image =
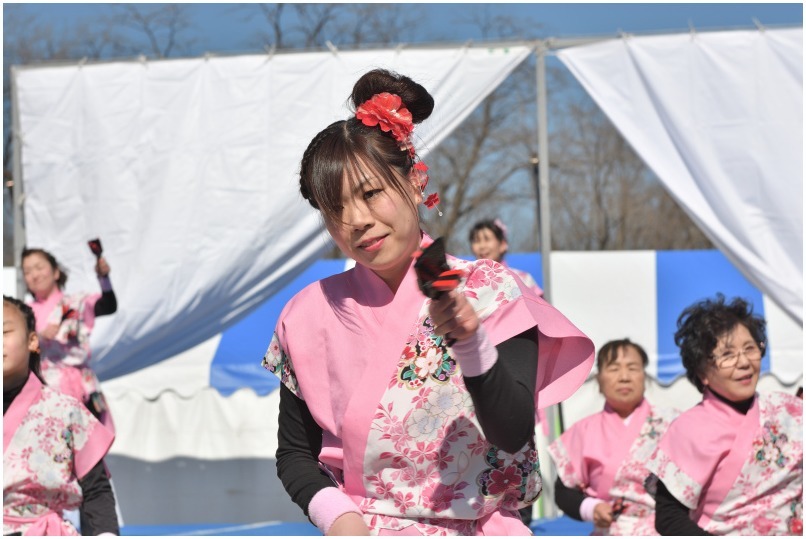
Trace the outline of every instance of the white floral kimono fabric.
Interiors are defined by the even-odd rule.
[[[354,269],[310,285],[286,305],[263,363],[293,392],[305,401],[324,434],[320,460],[365,513],[363,517],[374,534],[400,532],[426,535],[529,534],[514,511],[537,498],[541,491],[540,466],[533,439],[512,455],[492,446],[484,437],[458,365],[444,339],[434,334],[427,308],[428,301],[419,290],[412,267],[395,294],[371,271],[358,264]],[[536,326],[539,330],[538,370],[535,400],[542,408],[572,395],[592,369],[593,343],[558,311],[527,289],[503,266],[487,259],[470,263],[449,256],[449,266],[465,270],[459,289],[473,305],[494,345]]]
[[[26,384],[11,404],[3,417],[3,442],[4,446],[3,483],[4,488],[3,527],[4,535],[21,532],[25,535],[78,535],[73,525],[62,518],[62,511],[79,509],[83,499],[78,480],[86,475],[106,454],[113,441],[114,437],[80,402],[43,385],[32,372]]]
[[[702,528],[715,535],[802,535],[803,469],[802,400],[793,396],[778,392],[766,395],[757,395],[747,415],[742,415],[706,389],[703,401],[680,416],[668,429],[647,467],[667,488],[672,495],[691,510],[692,519]]]

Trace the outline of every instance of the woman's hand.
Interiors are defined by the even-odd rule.
[[[40,333],[39,331],[40,336],[46,339],[54,339],[59,330],[59,326],[55,324],[48,324]]]
[[[106,261],[103,257],[99,257],[96,263],[95,270],[99,278],[100,277],[104,277],[108,275],[110,271],[110,267]]]
[[[352,512],[348,512],[340,516],[333,522],[326,534],[328,536],[366,536],[370,535],[369,530],[362,517],[356,513]]]
[[[593,521],[595,526],[601,528],[606,528],[610,526],[613,520],[612,515],[612,506],[608,503],[604,502],[596,505],[593,514]]]
[[[455,289],[443,294],[439,300],[432,300],[429,305],[429,312],[436,335],[448,336],[453,339],[460,340],[473,336],[477,330],[480,323],[478,317],[466,297]]]

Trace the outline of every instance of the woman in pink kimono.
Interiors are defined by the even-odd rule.
[[[534,279],[528,272],[508,266],[504,260],[508,247],[506,226],[498,219],[493,220],[483,220],[476,223],[472,228],[469,234],[470,245],[474,255],[479,259],[488,259],[493,260],[503,265],[522,280],[527,287],[532,289],[537,295],[542,296],[543,292]]]
[[[656,529],[663,535],[802,535],[803,457],[802,401],[791,395],[777,392],[766,395],[756,393],[761,361],[765,348],[765,321],[740,297],[726,304],[724,296],[718,295],[716,299],[701,301],[685,309],[679,318],[675,341],[680,350],[687,377],[703,395],[703,400],[672,423],[647,466],[652,473],[647,486],[656,492]]]
[[[649,473],[644,464],[653,453],[659,439],[678,411],[651,405],[645,397],[645,368],[648,363],[647,355],[643,348],[627,339],[608,342],[601,348],[597,357],[597,379],[605,400],[604,410],[577,422],[549,447],[549,451],[557,470],[558,478],[555,484],[555,500],[559,508],[572,518],[594,522],[594,535],[655,535],[654,501],[644,488],[644,480]]]
[[[74,526],[62,517],[63,512],[78,510],[83,535],[119,534],[114,498],[103,461],[114,437],[79,401],[44,385],[39,376],[39,345],[32,309],[20,301],[4,296],[3,313],[3,375],[4,397],[3,432],[4,455],[3,462],[3,535],[79,535]]]
[[[537,406],[548,406],[573,394],[592,368],[593,343],[561,314],[520,283],[501,265],[489,260],[470,263],[448,256],[442,277],[422,288],[439,291],[430,299],[422,294],[413,260],[432,240],[421,231],[416,205],[423,200],[427,167],[418,160],[411,139],[412,126],[430,116],[434,101],[422,86],[403,76],[378,69],[362,76],[351,92],[356,116],[330,125],[313,139],[302,158],[300,188],[302,196],[321,212],[328,231],[341,250],[357,262],[353,269],[312,284],[295,296],[284,309],[262,364],[282,379],[277,456],[278,474],[290,496],[321,531],[330,535],[528,535],[531,531],[521,523],[516,510],[536,500],[541,490],[538,456],[534,444],[534,419]],[[429,208],[438,200],[434,193],[425,202]]]
[[[36,329],[39,335],[42,358],[42,376],[48,385],[76,398],[85,404],[92,413],[114,432],[114,427],[96,375],[89,365],[90,355],[90,335],[97,317],[114,313],[117,308],[117,300],[109,279],[109,266],[103,257],[98,258],[96,269],[102,293],[85,294],[64,294],[62,290],[67,280],[67,274],[59,265],[52,254],[42,249],[24,249],[22,256],[22,267],[27,288],[33,299],[30,304],[36,316]]]

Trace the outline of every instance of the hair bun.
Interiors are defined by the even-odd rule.
[[[413,123],[419,124],[430,116],[433,110],[434,104],[433,98],[425,88],[408,77],[382,69],[375,69],[365,74],[355,83],[350,98],[355,109],[375,95],[385,92],[398,95],[411,114]]]

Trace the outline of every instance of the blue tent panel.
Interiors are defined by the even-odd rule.
[[[674,342],[674,334],[677,328],[677,319],[685,308],[698,301],[714,297],[718,293],[724,294],[728,300],[733,297],[740,296],[751,303],[756,314],[764,316],[763,294],[751,284],[729,261],[720,251],[712,250],[700,251],[660,251],[656,252],[657,290],[658,356],[658,379],[664,383],[670,383],[677,377],[685,374],[678,349]],[[761,367],[763,372],[770,371],[769,356],[764,356]]]
[[[258,395],[264,395],[280,387],[278,378],[263,368],[260,364],[272,338],[276,323],[285,304],[298,292],[313,282],[344,271],[345,262],[342,258],[316,261],[284,288],[270,298],[242,320],[228,329],[223,334],[210,368],[210,385],[226,396],[243,387],[251,387]]]

